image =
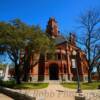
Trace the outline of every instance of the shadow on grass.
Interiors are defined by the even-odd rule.
[[[14,81],[4,81],[0,80],[0,86],[2,86],[14,89],[40,89],[48,87],[49,84],[47,83],[26,83],[16,84],[16,82]]]
[[[88,90],[91,89],[89,90],[94,89],[98,89],[98,87],[100,84],[100,82],[96,82],[88,83],[89,82],[85,83],[81,82],[80,87],[81,85],[81,89],[86,90]],[[61,83],[62,86],[68,88],[72,89],[76,89],[77,87],[77,83],[75,82],[71,83]]]

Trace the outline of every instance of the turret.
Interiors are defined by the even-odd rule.
[[[51,17],[48,22],[46,32],[52,37],[56,37],[60,34],[57,33],[59,33],[57,23],[54,17]]]
[[[70,39],[69,40],[72,45],[76,45],[76,37],[75,33],[70,33]]]

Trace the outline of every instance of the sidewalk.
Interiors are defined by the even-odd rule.
[[[64,87],[63,87],[59,84],[53,83],[55,84],[51,83],[51,85],[50,83],[47,89],[45,89],[44,98],[45,99],[40,99],[44,97],[43,96],[39,97],[37,97],[37,100],[74,100],[74,96],[73,95],[69,93],[67,95],[67,92]],[[74,92],[73,91],[73,93],[74,93]]]
[[[4,94],[0,93],[0,100],[13,100],[13,99],[9,97]]]
[[[40,89],[28,90],[21,90],[21,92],[23,92],[27,94],[37,98],[36,100],[75,100],[76,90],[77,89],[71,89],[65,88],[59,84],[57,83],[50,83],[48,87],[44,89]],[[86,100],[100,100],[100,90],[83,90],[83,92],[86,98]]]
[[[65,88],[61,85],[58,83],[53,83],[51,82],[47,88],[41,89],[31,89],[23,90],[25,89],[18,90],[14,90],[20,93],[26,94],[33,97],[36,97],[36,100],[75,100],[76,90],[77,89],[71,89]],[[83,94],[85,95],[86,99],[87,100],[100,100],[100,90],[83,90]],[[0,94],[0,100],[14,100],[8,97],[3,94]]]

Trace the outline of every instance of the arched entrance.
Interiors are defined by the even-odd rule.
[[[59,71],[59,68],[57,64],[51,64],[49,67],[49,79],[52,80],[58,80],[59,78],[59,73],[58,75]]]

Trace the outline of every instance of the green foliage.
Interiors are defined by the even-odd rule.
[[[0,80],[0,85],[5,87],[12,88],[14,85],[15,87],[15,83],[16,84],[14,80],[6,81]]]
[[[6,66],[6,64],[1,64],[0,62],[0,69],[4,69]]]
[[[2,49],[3,47],[4,52],[7,52],[10,58],[13,62],[16,60],[18,60],[18,53],[19,49],[24,47],[24,41],[25,37],[24,39],[24,34],[26,31],[28,29],[24,26],[27,26],[19,20],[17,19],[14,20],[9,22],[2,23],[4,22],[1,22],[0,25],[0,38],[1,36],[0,41],[0,45]],[[26,28],[25,30],[24,28],[25,28]]]
[[[48,87],[48,83],[21,83],[23,84],[15,85],[14,88],[19,89],[40,89]]]
[[[33,26],[28,25],[20,20],[19,19],[16,19],[12,20],[8,22],[0,22],[0,52],[8,52],[6,53],[10,56],[9,57],[15,65],[15,74],[17,77],[18,80],[20,76],[19,75],[19,71],[20,63],[19,65],[20,55],[20,51],[21,49],[25,50],[27,48],[28,51],[27,58],[24,63],[26,64],[26,62],[28,67],[29,65],[31,54],[35,53],[39,53],[43,52],[43,53],[49,50],[50,51],[54,46],[52,42],[51,42],[52,40],[46,36],[46,34],[42,31],[40,27],[32,25]]]
[[[50,50],[54,47],[54,45],[51,39],[47,37],[47,35],[42,31],[40,27],[32,25],[32,26],[27,25],[27,24],[22,22],[22,21],[18,19],[13,19],[15,20],[12,20],[8,22],[0,22],[0,47],[4,47],[3,48],[2,50],[7,51],[7,52],[9,55],[12,61],[13,61],[18,58],[18,50],[23,49],[27,48],[26,47],[26,46],[31,50],[29,51],[34,50],[34,52],[38,52]]]

